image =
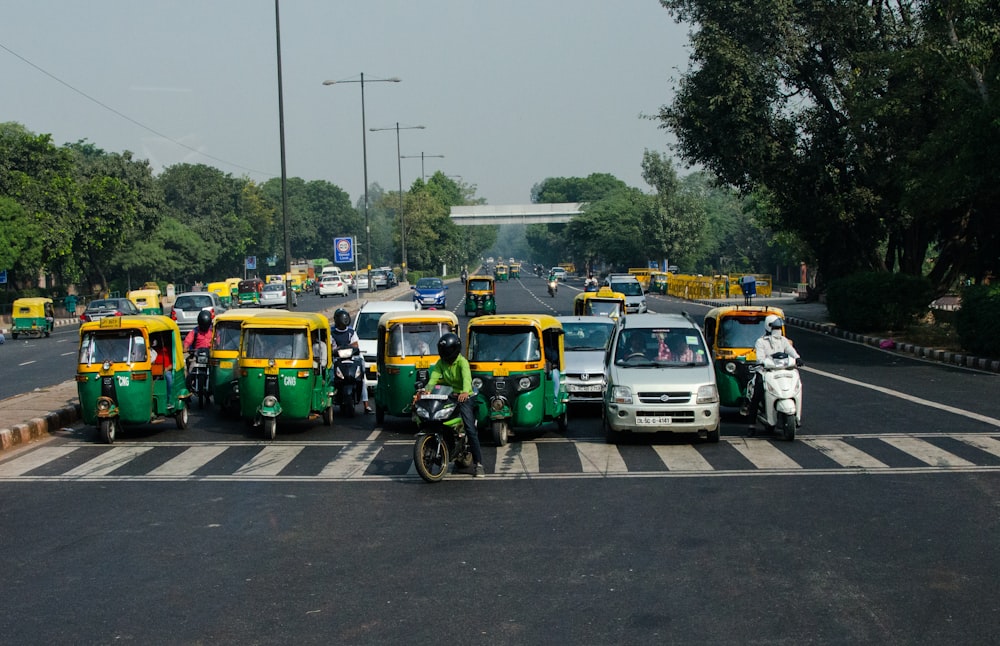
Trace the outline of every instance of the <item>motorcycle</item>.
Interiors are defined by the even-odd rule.
[[[558,281],[554,279],[548,280],[548,292],[550,296],[554,298],[556,295],[558,287]]]
[[[467,469],[473,465],[473,459],[458,404],[457,397],[450,386],[435,385],[432,392],[423,395],[414,403],[412,418],[419,428],[413,450],[413,459],[416,470],[422,479],[429,483],[440,482],[447,474],[449,462],[455,462],[459,468]]]
[[[360,349],[352,345],[334,350],[334,381],[335,393],[334,404],[340,406],[341,413],[349,417],[354,417],[356,405],[362,400],[363,377],[364,373],[362,363],[360,359]]]
[[[204,407],[211,397],[209,367],[210,361],[208,348],[197,348],[188,355],[188,372],[186,380],[188,391],[198,396],[200,409]]]
[[[802,365],[801,361],[794,358],[782,351],[764,359],[762,363],[751,370],[756,374],[748,385],[747,398],[753,402],[754,389],[764,387],[763,410],[750,411],[768,432],[779,432],[785,441],[794,441],[796,430],[801,424],[801,382],[797,367]]]

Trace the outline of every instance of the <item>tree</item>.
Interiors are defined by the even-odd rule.
[[[349,197],[341,188],[327,181],[317,180],[307,182],[300,178],[287,178],[286,186],[289,215],[289,245],[292,258],[310,258],[331,256],[334,237],[346,235],[359,235],[363,230],[362,218],[351,205]],[[261,185],[262,194],[266,197],[269,210],[273,211],[276,219],[275,224],[281,233],[275,240],[280,246],[270,251],[283,259],[284,249],[282,218],[281,183],[280,178],[274,178]]]

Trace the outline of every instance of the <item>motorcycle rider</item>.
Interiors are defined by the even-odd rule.
[[[761,366],[765,359],[775,354],[784,352],[795,359],[797,365],[801,365],[800,356],[789,339],[783,335],[784,321],[777,315],[771,314],[765,317],[764,323],[765,327],[764,332],[757,340],[755,344],[756,363]],[[741,414],[750,416],[749,427],[753,431],[756,427],[756,421],[757,413],[764,399],[764,389],[762,384],[754,384],[753,393],[753,399],[750,403],[748,408],[741,409]],[[757,372],[752,372],[748,385],[748,390],[757,376]]]
[[[425,388],[414,395],[414,403],[438,383],[450,386],[457,392],[458,406],[469,442],[474,462],[474,478],[485,478],[485,471],[482,462],[482,454],[476,426],[474,404],[472,398],[473,391],[470,364],[467,359],[461,355],[462,344],[460,338],[455,333],[447,333],[438,340],[437,346],[440,359],[433,367]]]
[[[196,328],[192,329],[186,336],[183,343],[184,350],[189,353],[197,349],[204,348],[210,348],[212,337],[211,324],[212,326],[212,313],[207,310],[201,310],[198,315]]]
[[[596,279],[593,274],[589,274],[587,279],[585,280],[584,287],[584,292],[594,292],[598,291],[598,283]]]
[[[331,330],[331,339],[334,345],[334,350],[347,347],[359,348],[359,338],[355,330],[350,325],[350,315],[346,309],[340,308],[334,312],[334,326]],[[369,397],[365,377],[365,364],[363,356],[357,354],[354,358],[355,363],[359,364],[362,370],[361,393],[365,414],[372,414],[372,410],[369,404]]]

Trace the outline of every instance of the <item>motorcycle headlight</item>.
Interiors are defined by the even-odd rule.
[[[341,379],[345,378],[344,377],[344,376],[339,367],[339,365],[335,370],[335,374],[336,378]]]
[[[415,408],[415,414],[421,419],[426,419],[424,420],[430,419],[430,415],[427,409],[422,407]]]
[[[435,413],[434,417],[435,421],[444,421],[448,419],[452,416],[454,410],[454,406],[445,406],[440,409]]]

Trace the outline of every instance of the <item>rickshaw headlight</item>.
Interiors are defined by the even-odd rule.
[[[264,397],[262,404],[265,407],[272,407],[276,405],[278,401],[277,398],[271,395],[269,395]]]
[[[268,367],[270,368],[274,368],[276,364],[275,360],[273,358],[268,360]]]
[[[527,377],[522,377],[518,382],[518,388],[521,390],[528,390],[531,386],[531,380]]]
[[[724,367],[725,371],[729,374],[736,374],[736,363],[731,361],[725,363]]]
[[[480,377],[476,377],[472,379],[472,384],[475,390],[481,390],[483,385],[483,381]]]
[[[108,360],[107,360],[103,362],[102,366],[102,370],[106,371],[110,370],[112,363]]]
[[[110,410],[112,406],[111,400],[106,398],[100,398],[96,404],[96,408],[98,411],[105,412]]]
[[[499,412],[504,408],[506,404],[506,400],[501,397],[497,397],[492,400],[490,404],[491,409],[495,412]]]

